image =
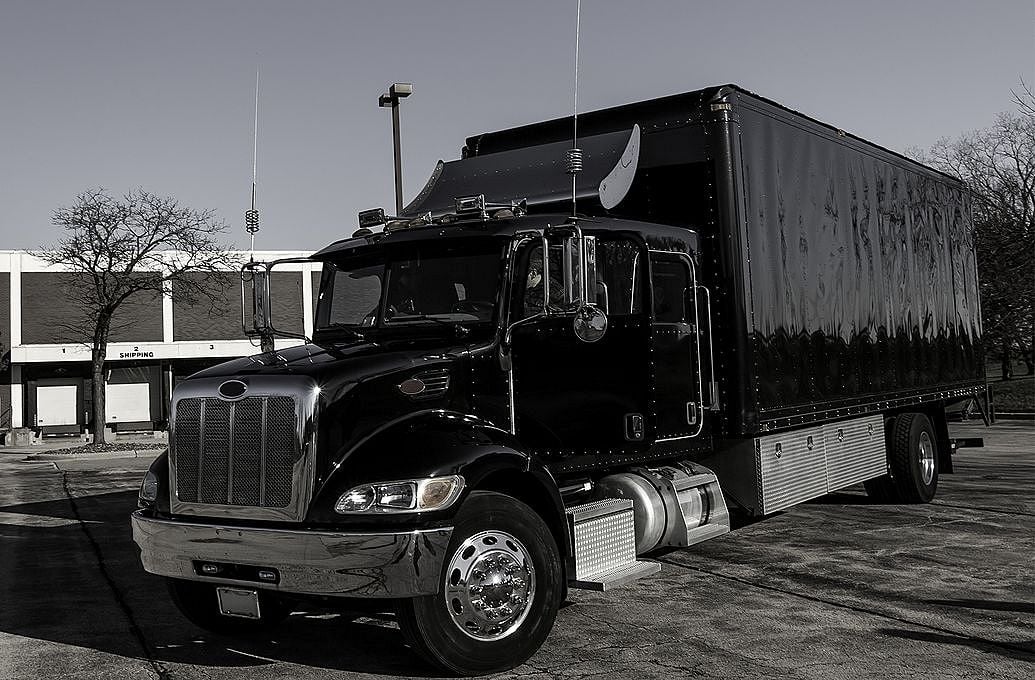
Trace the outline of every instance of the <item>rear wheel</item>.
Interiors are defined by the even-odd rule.
[[[446,557],[438,594],[402,601],[399,608],[399,623],[409,643],[427,661],[450,673],[464,675],[484,674],[508,670],[522,663],[538,650],[551,629],[561,600],[563,587],[560,557],[554,538],[544,521],[525,504],[511,497],[493,492],[474,491],[459,511]]]
[[[170,578],[167,583],[170,594],[179,611],[190,621],[203,629],[222,634],[247,634],[270,628],[283,621],[290,613],[290,609],[285,602],[272,593],[259,589],[259,609],[261,618],[256,620],[223,615],[220,611],[215,586],[211,584]]]
[[[938,455],[935,432],[929,418],[921,413],[905,413],[897,417],[892,424],[889,441],[889,460],[891,468],[891,477],[898,500],[907,503],[927,503],[933,499],[937,490],[938,476]]]

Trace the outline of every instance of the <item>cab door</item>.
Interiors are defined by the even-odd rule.
[[[606,313],[608,322],[605,334],[595,342],[584,342],[575,336],[572,315],[534,317],[543,309],[544,283],[552,306],[564,306],[564,268],[558,248],[550,253],[547,282],[543,280],[542,247],[537,242],[529,244],[517,257],[517,272],[511,305],[511,320],[528,319],[529,323],[516,327],[513,332],[512,396],[518,436],[530,446],[570,451],[605,451],[646,445],[643,424],[649,398],[648,355],[650,324],[644,301],[646,247],[627,238],[598,237],[592,246],[595,262],[590,301]]]
[[[693,261],[686,253],[651,250],[650,255],[650,271],[652,302],[651,337],[651,372],[654,384],[653,415],[655,441],[695,437],[701,433],[703,426],[703,386],[701,368],[701,347],[699,331],[703,320],[698,306],[698,289]]]

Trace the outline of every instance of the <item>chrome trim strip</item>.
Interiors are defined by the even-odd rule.
[[[260,458],[260,482],[259,493],[260,505],[265,506],[266,502],[267,457],[268,415],[268,399],[263,399],[261,407]]]
[[[695,293],[694,300],[694,309],[695,315],[694,332],[696,336],[695,342],[696,356],[698,408],[703,412],[703,378],[701,370],[700,335],[700,326],[698,308]],[[697,286],[696,269],[695,264],[688,254],[677,251],[668,251],[648,249],[648,254],[658,254],[675,256],[688,264],[691,276],[691,288],[696,291]],[[676,441],[698,437],[703,429],[704,417],[698,419],[696,430],[692,434],[655,439],[655,443]],[[654,322],[652,308],[651,313],[652,327]]]
[[[234,434],[237,402],[231,402],[230,405],[228,428],[229,443],[227,461],[227,484],[226,497],[229,501],[233,499],[234,475],[235,443]]]
[[[711,303],[710,290],[704,284],[697,287],[704,291],[706,299],[706,319],[708,323],[708,330],[710,370],[709,401],[709,410],[719,410],[718,397],[718,383],[715,371],[714,352],[713,340],[714,332],[712,321]]]

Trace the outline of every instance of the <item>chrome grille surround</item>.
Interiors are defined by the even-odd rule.
[[[173,514],[287,521],[302,521],[313,492],[315,469],[316,406],[319,389],[313,379],[297,376],[250,376],[240,379],[248,385],[245,396],[230,399],[220,396],[218,389],[227,379],[223,377],[195,379],[179,384],[173,397],[170,438],[170,507]]]

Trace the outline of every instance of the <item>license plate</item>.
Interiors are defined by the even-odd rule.
[[[216,587],[220,612],[224,615],[228,616],[252,619],[260,619],[260,613],[258,592],[254,590],[224,587]]]

